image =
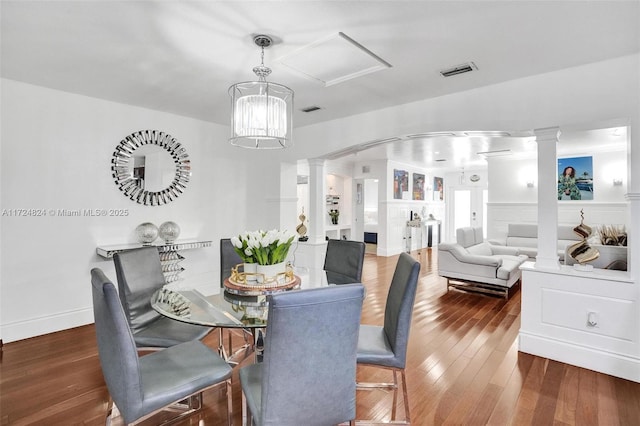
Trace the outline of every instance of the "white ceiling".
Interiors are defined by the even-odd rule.
[[[251,70],[260,63],[260,52],[252,40],[255,33],[274,36],[275,44],[265,51],[265,64],[274,70],[268,80],[286,85],[295,91],[294,128],[386,107],[629,54],[640,51],[640,10],[638,1],[246,1],[1,1],[1,77],[99,98],[183,115],[226,125],[229,120],[228,87],[236,82],[256,79]],[[328,86],[300,74],[280,62],[305,47],[336,35],[341,31],[391,66]],[[386,147],[388,154],[414,149],[426,158],[438,156],[428,143],[417,149],[405,140],[399,145]],[[438,71],[470,61],[477,65],[477,71],[444,79]],[[489,142],[482,138],[471,138],[472,151],[492,150],[504,142]],[[335,61],[338,69],[345,68],[344,57],[313,58],[323,68]],[[313,105],[322,109],[306,114],[300,109]],[[327,49],[317,49],[318,55]]]

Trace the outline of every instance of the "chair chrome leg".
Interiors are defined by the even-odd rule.
[[[223,329],[224,328],[220,327],[218,328],[219,334],[218,353],[222,358],[226,360],[228,359],[228,355],[224,346],[224,340]]]
[[[393,400],[392,405],[391,420],[394,421],[396,420],[397,404],[398,385],[397,380],[397,374],[396,370],[393,370]]]
[[[403,368],[401,371],[401,376],[403,392],[403,398],[405,413],[405,420],[407,424],[410,424],[410,411],[408,397],[407,385],[405,371]]]
[[[118,417],[119,413],[119,411],[112,398],[109,395],[109,400],[108,400],[106,416],[105,423],[106,426],[110,426],[112,424],[112,420],[117,417]]]
[[[247,426],[247,403],[246,398],[244,392],[241,392],[242,402],[242,426]]]
[[[392,370],[393,376],[393,383],[357,383],[357,390],[389,389],[393,391],[393,399],[391,411],[391,418],[389,421],[359,420],[361,419],[356,420],[356,425],[375,425],[382,424],[387,425],[391,424],[398,425],[410,425],[410,416],[406,378],[404,369],[398,369],[387,367],[385,367]],[[401,375],[403,397],[404,415],[404,420],[396,420],[398,392],[399,388],[397,373],[399,371]]]
[[[232,426],[233,424],[233,418],[232,397],[232,382],[230,378],[226,381],[227,408],[228,422],[228,426]]]

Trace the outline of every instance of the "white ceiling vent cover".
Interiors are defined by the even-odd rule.
[[[340,32],[301,48],[290,54],[283,57],[278,60],[281,64],[305,77],[320,83],[327,87],[361,76],[391,67],[390,64],[342,32]]]
[[[469,62],[464,64],[458,65],[445,70],[441,70],[440,73],[443,77],[448,77],[464,73],[473,71],[478,69],[474,62]]]

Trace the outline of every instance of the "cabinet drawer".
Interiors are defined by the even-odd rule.
[[[602,296],[583,294],[555,289],[542,288],[541,319],[542,324],[599,335],[626,341],[633,341],[637,329],[633,326],[634,322],[634,301]],[[595,322],[595,325],[589,324],[589,319]]]

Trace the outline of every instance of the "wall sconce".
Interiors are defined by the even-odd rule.
[[[527,180],[526,185],[529,188],[533,188],[534,186],[534,182],[532,181],[528,181]]]
[[[614,178],[613,181],[613,185],[616,186],[620,186],[624,183],[623,182],[621,178]]]

